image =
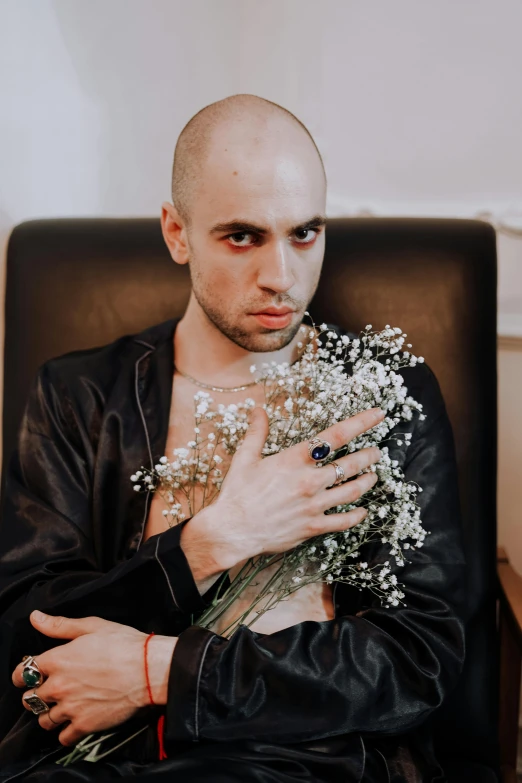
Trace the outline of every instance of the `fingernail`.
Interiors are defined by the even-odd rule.
[[[38,622],[42,622],[46,620],[47,615],[38,610],[36,610],[32,612],[32,618]]]

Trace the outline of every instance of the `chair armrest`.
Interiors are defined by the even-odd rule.
[[[517,751],[519,728],[519,708],[521,673],[522,641],[522,578],[514,571],[504,550],[500,547],[497,552],[497,567],[499,590],[500,672],[499,734],[500,754],[500,761],[503,783],[508,783],[516,780]]]
[[[513,569],[503,548],[499,547],[497,551],[497,570],[500,588],[500,599],[503,610],[508,612],[512,632],[522,656],[522,577]]]

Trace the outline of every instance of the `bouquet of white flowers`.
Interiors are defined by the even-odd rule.
[[[388,562],[369,564],[363,560],[364,545],[377,538],[388,545],[390,555],[399,567],[405,563],[405,549],[422,546],[426,533],[422,526],[415,496],[422,488],[404,480],[404,475],[382,442],[399,421],[411,419],[414,410],[422,411],[422,406],[409,396],[398,369],[424,361],[402,349],[406,335],[398,328],[387,327],[376,333],[369,324],[357,338],[340,335],[323,323],[319,329],[307,327],[308,340],[300,357],[294,364],[272,362],[250,367],[264,387],[265,407],[269,421],[269,435],[262,453],[267,456],[300,442],[309,440],[333,424],[372,407],[381,407],[386,414],[382,422],[328,455],[321,467],[343,455],[370,446],[381,444],[381,460],[367,469],[377,473],[378,482],[356,502],[345,506],[336,506],[325,513],[341,513],[362,505],[367,511],[365,519],[353,528],[309,539],[289,552],[259,556],[248,560],[224,590],[227,573],[223,574],[211,604],[194,624],[209,628],[225,613],[259,573],[270,566],[270,576],[248,608],[220,633],[229,637],[240,624],[253,625],[257,618],[295,591],[310,583],[342,581],[372,590],[387,606],[397,606],[404,596]],[[183,496],[192,516],[196,487],[202,494],[201,508],[214,501],[226,476],[225,460],[236,452],[249,425],[249,414],[256,404],[250,397],[238,404],[213,406],[214,401],[207,392],[200,391],[194,395],[194,439],[173,451],[173,459],[163,455],[153,470],[142,467],[131,477],[136,491],[156,491],[165,501],[164,517],[171,527],[186,518],[181,501]],[[395,433],[391,437],[408,445],[411,435]]]

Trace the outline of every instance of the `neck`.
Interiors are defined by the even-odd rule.
[[[226,387],[239,385],[251,382],[254,378],[249,368],[255,363],[258,368],[264,362],[276,361],[278,363],[287,362],[291,363],[298,358],[300,351],[297,346],[298,341],[306,342],[305,330],[300,329],[290,343],[279,350],[267,352],[254,352],[246,350],[229,339],[209,320],[192,295],[184,315],[177,325],[174,334],[174,353],[176,366],[190,375],[205,383]]]

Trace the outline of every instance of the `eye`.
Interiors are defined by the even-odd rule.
[[[298,244],[310,244],[316,238],[319,233],[318,229],[303,228],[297,230],[294,235]]]
[[[244,239],[250,239],[254,237],[253,233],[243,232],[237,232],[226,237],[227,240],[231,242],[234,246],[239,247],[246,247],[253,243],[246,241]]]

